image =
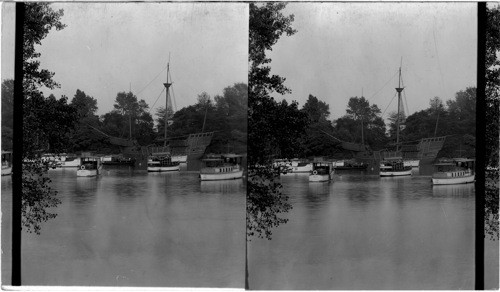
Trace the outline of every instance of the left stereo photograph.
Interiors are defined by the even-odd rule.
[[[1,67],[2,89],[1,266],[1,285],[12,285],[13,265],[21,265],[21,286],[95,286],[245,288],[245,281],[248,72],[248,49],[249,9],[246,3],[54,3],[32,2],[20,5],[2,2]],[[22,54],[22,94],[14,89],[15,54]],[[13,223],[13,199],[22,196],[21,225]],[[22,101],[22,125],[14,123],[16,99]],[[16,26],[16,8],[22,7],[24,18],[23,30]],[[16,135],[22,135],[24,146],[20,149],[12,146]],[[20,248],[21,260],[13,263],[12,249]],[[16,171],[22,171],[22,186],[16,191]],[[13,240],[13,227],[22,229],[21,240]],[[15,48],[15,37],[24,37],[23,48]],[[22,165],[13,165],[15,155],[22,155]]]

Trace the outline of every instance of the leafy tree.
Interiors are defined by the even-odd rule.
[[[475,118],[476,112],[476,87],[469,87],[465,89],[467,90],[462,90],[456,93],[455,100],[448,100],[447,103],[448,111],[451,119],[455,122],[457,134],[471,134],[475,136],[475,132],[476,122]]]
[[[2,115],[1,119],[2,133],[2,150],[12,150],[13,134],[13,112],[14,90],[14,80],[8,79],[2,82],[1,94],[2,96]]]
[[[309,126],[301,141],[302,147],[302,156],[332,156],[335,152],[335,147],[337,143],[332,138],[328,137],[326,133],[333,133],[333,127],[330,121],[326,119],[330,116],[329,105],[322,101],[319,101],[317,97],[309,95],[308,99],[301,110],[309,117]]]
[[[57,206],[60,202],[57,196],[57,192],[50,187],[50,180],[46,175],[47,167],[41,160],[39,156],[40,151],[46,151],[57,152],[64,151],[66,147],[67,133],[72,130],[76,121],[76,113],[64,97],[58,100],[52,95],[45,99],[40,89],[43,85],[51,90],[59,86],[52,78],[54,73],[40,67],[39,54],[35,49],[54,27],[58,31],[66,26],[59,21],[63,14],[62,10],[55,11],[51,9],[48,3],[31,2],[26,4],[24,27],[23,62],[24,77],[23,82],[24,99],[23,132],[23,160],[31,160],[31,163],[23,163],[22,186],[22,223],[28,232],[40,233],[41,223],[57,215],[49,212],[48,208]]]
[[[128,137],[137,140],[140,145],[148,145],[153,141],[154,135],[154,124],[153,119],[148,110],[149,107],[144,100],[138,100],[136,96],[131,92],[119,92],[116,97],[113,112],[105,114],[103,118],[104,129],[108,131],[108,134],[112,133],[121,137]]]
[[[218,95],[214,97],[215,103],[215,115],[217,126],[219,127],[219,131],[215,133],[214,140],[210,146],[210,151],[215,152],[222,152],[226,149],[238,153],[247,153],[247,122],[248,100],[248,86],[243,83],[237,83],[232,86],[224,88],[222,96]],[[207,125],[211,122],[207,120]]]
[[[70,103],[77,111],[79,118],[89,117],[93,117],[98,109],[97,104],[97,100],[92,97],[85,94],[85,92],[81,91],[78,88],[75,94],[75,95],[71,101],[71,103]]]
[[[500,51],[500,6],[496,4],[492,7],[487,9],[486,13],[487,17],[486,28],[486,58],[486,77],[485,75],[486,86],[485,90],[486,96],[486,111],[485,115],[486,133],[486,144],[485,159],[491,170],[487,171],[486,175],[485,198],[485,232],[489,234],[491,238],[498,239],[499,233],[499,174],[498,169],[499,147],[500,93],[500,61],[498,58]]]
[[[329,109],[329,105],[322,101],[319,101],[318,98],[312,95],[309,95],[308,99],[304,105],[302,109],[308,116],[311,122],[316,123],[317,123],[321,121],[326,121],[330,113]]]
[[[282,193],[282,185],[276,181],[280,174],[280,170],[273,169],[272,158],[278,155],[283,157],[295,154],[299,149],[297,141],[301,137],[308,125],[308,116],[299,110],[296,101],[289,104],[285,101],[278,103],[269,95],[273,92],[283,94],[291,91],[284,84],[285,78],[270,73],[271,69],[269,65],[272,60],[266,56],[266,51],[271,49],[283,34],[290,36],[297,32],[290,26],[294,19],[293,15],[285,16],[282,12],[287,3],[266,2],[262,4],[250,3],[249,34],[249,84],[248,123],[250,130],[248,134],[248,173],[247,196],[247,232],[248,238],[255,235],[271,239],[271,228],[287,222],[287,219],[279,217],[279,213],[287,212],[292,206],[288,201],[288,197]]]
[[[348,102],[348,105],[346,109],[346,115],[338,119],[335,123],[335,130],[343,134],[339,136],[344,140],[351,139],[346,142],[354,142],[361,143],[363,136],[365,145],[369,145],[371,149],[379,149],[387,146],[387,141],[385,131],[385,123],[380,116],[380,110],[376,104],[371,105],[364,97],[351,97]]]
[[[77,89],[76,93],[71,101],[70,105],[76,110],[78,118],[78,122],[75,129],[71,134],[69,141],[71,142],[71,147],[72,151],[81,151],[98,150],[106,146],[107,142],[105,137],[101,135],[96,135],[96,131],[89,126],[89,125],[95,128],[100,128],[100,124],[99,117],[95,114],[98,108],[97,105],[97,100],[90,96],[86,95],[84,91]]]
[[[266,97],[266,94],[273,91],[283,94],[291,91],[284,85],[285,78],[275,75],[270,75],[271,66],[265,65],[270,63],[271,59],[266,56],[266,50],[271,50],[273,45],[276,44],[280,37],[284,34],[290,36],[296,33],[291,24],[294,19],[294,15],[284,16],[280,11],[286,7],[286,3],[272,2],[268,2],[260,5],[254,3],[250,3],[249,33],[249,58],[250,62],[249,83],[250,94],[254,96],[250,99],[256,99],[260,97]]]
[[[116,110],[107,113],[101,116],[103,132],[111,136],[120,137],[128,136],[128,120]]]
[[[175,113],[170,120],[171,124],[169,125],[167,138],[183,138],[189,134],[201,132],[203,130],[206,132],[215,131],[214,136],[206,151],[214,153],[224,153],[229,152],[246,153],[247,129],[247,121],[248,85],[241,83],[237,83],[232,86],[225,87],[222,95],[217,95],[212,99],[206,92],[202,92],[198,97],[198,102],[194,105],[183,108]],[[157,111],[158,123],[158,140],[163,140],[165,109],[161,108]]]

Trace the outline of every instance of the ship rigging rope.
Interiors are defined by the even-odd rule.
[[[161,73],[162,73],[167,69],[168,65],[167,63],[167,66],[164,67],[156,76],[157,77],[155,77],[143,88],[135,95],[138,95],[144,91],[149,85],[159,77]]]
[[[404,107],[406,106],[406,112],[404,116],[405,119],[409,114],[409,111],[407,103],[406,93],[405,92],[407,91],[403,91],[403,99],[404,97],[403,106],[403,112],[405,109]],[[403,77],[401,75],[401,80],[402,88],[405,88],[404,83]]]
[[[394,99],[397,93],[397,91],[393,96],[390,102],[385,109],[381,116],[382,117],[383,117],[386,111]]]
[[[173,100],[172,98],[174,107],[174,112],[178,110],[177,109],[175,99],[175,94],[173,86],[172,88],[172,92]]]
[[[366,100],[368,101],[373,98],[384,89],[387,84],[397,75],[399,71],[397,69],[396,72],[394,74],[377,92],[369,98]]]
[[[404,98],[404,103],[406,107],[406,114],[405,118],[409,116],[409,110],[408,108],[406,95],[404,91],[403,90]]]
[[[156,99],[153,105],[149,110],[150,113],[153,109],[155,105],[159,98],[162,94],[165,89],[165,87],[164,87]]]

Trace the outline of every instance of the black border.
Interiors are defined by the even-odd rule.
[[[11,277],[13,286],[21,286],[21,234],[22,230],[21,226],[22,206],[22,163],[23,141],[23,110],[24,96],[22,80],[24,75],[23,68],[23,54],[24,32],[25,3],[21,2],[16,2],[15,38],[15,61],[14,84],[14,103],[13,132],[13,150],[12,199],[13,204],[12,217],[12,273]]]
[[[476,172],[475,195],[475,285],[474,290],[484,290],[484,234],[485,222],[484,224],[485,208],[485,151],[486,146],[485,139],[485,115],[486,105],[485,84],[486,71],[485,66],[486,44],[486,2],[478,2],[478,17],[477,71],[476,114]]]

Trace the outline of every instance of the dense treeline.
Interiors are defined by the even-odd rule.
[[[387,124],[383,119],[379,107],[370,103],[363,97],[351,97],[348,102],[345,115],[329,121],[330,109],[328,104],[314,96],[310,95],[301,109],[296,110],[307,115],[308,119],[308,127],[306,132],[298,138],[300,149],[299,157],[324,156],[328,157],[345,158],[354,154],[350,151],[342,148],[340,141],[350,142],[365,145],[367,150],[381,150],[393,147],[396,142],[397,113],[389,113]],[[439,156],[445,156],[450,157],[458,155],[465,155],[473,158],[475,154],[475,116],[476,88],[469,87],[456,93],[454,99],[447,100],[445,105],[439,96],[430,99],[428,108],[414,113],[405,118],[402,113],[400,119],[400,142],[406,143],[415,142],[423,138],[439,136],[447,136],[446,142]]]
[[[31,139],[41,140],[40,134],[48,140],[44,143],[31,143],[36,145],[38,152],[67,152],[98,151],[102,153],[119,153],[119,146],[110,144],[107,135],[114,137],[136,140],[139,145],[163,145],[165,108],[157,108],[156,113],[156,125],[148,105],[144,100],[140,100],[131,92],[121,92],[117,93],[113,110],[100,116],[96,114],[98,109],[97,100],[78,88],[70,103],[65,95],[58,99],[51,95],[45,99],[42,94],[36,99],[30,99],[29,102],[37,102],[29,108],[38,108],[37,112],[32,110],[26,113],[27,118],[41,112],[48,113],[44,109],[50,110],[50,114],[36,116],[33,122],[48,124],[52,124],[51,129],[59,129],[58,137],[65,136],[65,140],[57,139],[51,139],[51,133],[39,133],[35,132]],[[208,94],[203,93],[198,96],[198,103],[184,108],[169,116],[169,125],[167,129],[167,139],[183,138],[192,133],[197,133],[203,131],[215,131],[214,137],[208,151],[215,153],[232,152],[245,153],[247,141],[247,85],[243,83],[238,83],[225,88],[222,95],[216,95],[212,100]],[[12,128],[13,80],[8,79],[2,83],[2,146],[4,150],[12,150]]]

